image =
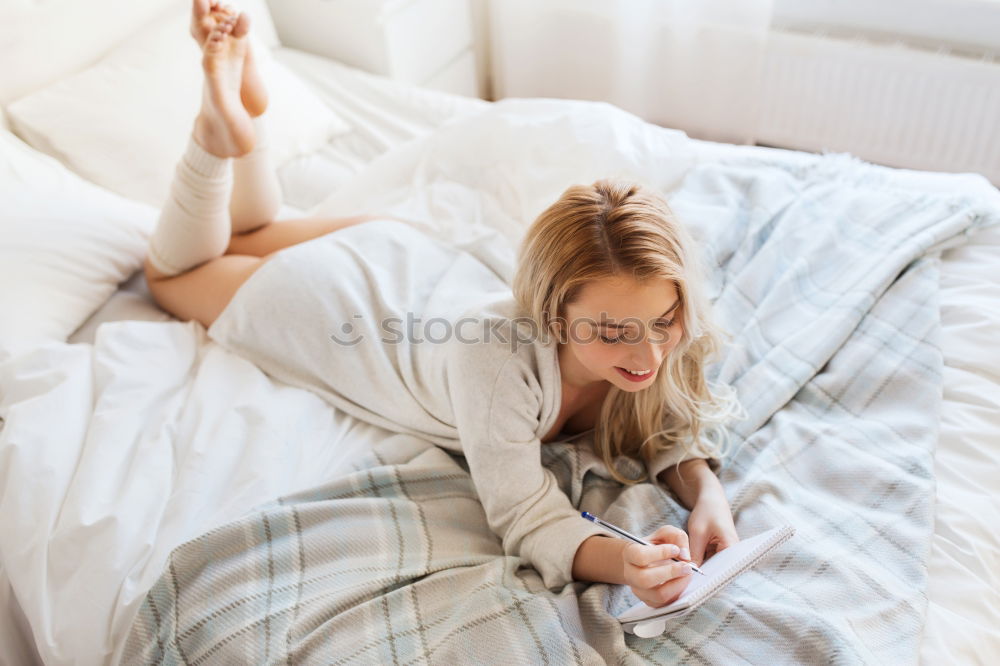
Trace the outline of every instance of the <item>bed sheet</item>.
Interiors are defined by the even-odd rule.
[[[102,311],[76,333],[72,341],[94,344],[53,346],[21,361],[20,370],[38,376],[38,432],[24,432],[25,439],[41,438],[46,406],[69,405],[66,428],[81,427],[87,397],[99,394],[106,413],[95,413],[112,431],[88,436],[89,469],[52,470],[52,501],[64,501],[58,482],[83,484],[89,476],[98,487],[110,478],[120,483],[146,465],[184,462],[161,457],[146,461],[133,460],[134,469],[97,469],[99,460],[118,457],[112,450],[102,457],[99,447],[116,440],[142,451],[156,450],[155,442],[129,440],[139,430],[114,409],[116,392],[142,390],[165,400],[192,437],[189,452],[200,468],[176,469],[175,479],[187,476],[184,485],[169,489],[174,501],[156,534],[122,511],[116,526],[86,524],[86,515],[61,538],[83,541],[89,535],[122,549],[120,565],[128,563],[126,587],[112,561],[84,581],[67,573],[64,601],[72,605],[107,588],[122,591],[115,618],[68,629],[74,635],[56,635],[54,626],[33,627],[40,645],[71,645],[85,636],[102,636],[105,655],[113,652],[129,607],[159,572],[145,566],[182,541],[230,519],[257,502],[348,470],[353,457],[386,433],[355,422],[289,387],[282,387],[205,339],[196,325],[175,323],[165,327],[102,323],[128,319],[168,320],[150,301],[140,274],[123,287]],[[993,345],[1000,327],[1000,232],[981,232],[965,246],[946,251],[942,258],[942,319],[946,368],[941,440],[937,455],[937,521],[931,560],[928,619],[921,661],[989,662],[1000,655],[1000,549],[989,520],[1000,513],[995,464],[1000,428],[1000,369]],[[323,59],[292,52],[283,59],[303,62],[333,101],[354,108],[358,118],[367,117],[366,85],[379,92],[371,98],[395,99],[400,109],[360,131],[282,170],[289,216],[307,211],[373,158],[448,120],[449,104],[471,113],[483,103],[438,102],[408,116],[406,99],[430,99],[372,76],[370,81],[337,65],[325,71]],[[232,425],[226,416],[231,410],[254,417],[255,431],[237,435],[246,441],[239,455],[210,443]],[[742,151],[766,151],[776,159],[795,160],[796,152],[695,142],[703,159],[718,159]],[[123,501],[113,484],[107,495],[86,499],[94,507]],[[50,617],[54,607],[30,607],[30,617]],[[146,386],[136,385],[135,367],[144,368]],[[142,543],[128,543],[129,534],[141,536]],[[162,364],[150,365],[158,349]],[[116,426],[123,438],[111,437]],[[357,448],[343,451],[344,441]]]
[[[279,171],[286,203],[304,210],[310,210],[348,179],[385,152],[423,135],[449,121],[487,108],[489,103],[482,100],[425,89],[379,77],[325,58],[288,48],[280,48],[275,51],[275,58],[310,83],[317,94],[342,118],[352,127],[352,131],[335,138],[314,154],[296,159],[283,166]]]

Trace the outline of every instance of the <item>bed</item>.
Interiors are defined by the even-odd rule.
[[[269,502],[343,477],[392,434],[338,412],[314,395],[275,380],[212,341],[198,324],[174,321],[154,305],[133,260],[155,212],[155,177],[117,182],[92,164],[83,168],[59,155],[91,178],[143,202],[147,209],[122,208],[122,214],[143,218],[121,269],[126,279],[60,339],[38,335],[0,353],[0,476],[4,480],[0,506],[0,643],[3,663],[116,663],[122,656],[130,628],[174,549]],[[920,662],[990,663],[1000,656],[1000,540],[993,529],[1000,507],[996,459],[1000,428],[1000,360],[994,348],[1000,326],[1000,229],[994,224],[953,239],[942,249],[940,267],[940,341],[944,364],[939,439],[934,454],[934,530],[926,565],[926,620],[918,640]],[[488,103],[401,86],[292,49],[275,46],[275,60],[292,72],[335,115],[340,127],[284,159],[280,172],[288,217],[315,211],[336,212],[366,207],[373,179],[413,181],[415,172],[401,168],[423,139],[486,111]],[[662,163],[661,185],[676,188],[698,166],[756,161],[793,167],[809,163],[815,156],[774,149],[707,143],[671,136],[686,145],[685,159]],[[381,207],[404,215],[479,220],[500,219],[460,198],[440,195],[449,183],[431,179],[420,183],[439,196],[422,198],[425,209],[416,213],[413,199],[396,200],[390,187]],[[1000,211],[995,192],[976,179],[914,173],[900,175],[927,189],[966,189],[969,198]],[[494,198],[527,215],[562,181],[589,171],[578,168],[548,174],[552,181]],[[57,142],[24,119],[33,106],[10,104],[13,127],[33,142],[16,150],[60,152]],[[479,241],[454,221],[437,231],[462,243]],[[513,243],[520,229],[513,223],[491,229]],[[534,132],[528,112],[523,132]],[[130,17],[139,26],[150,16]]]

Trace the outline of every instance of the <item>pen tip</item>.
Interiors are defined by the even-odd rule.
[[[593,519],[593,515],[588,512],[584,511],[580,513],[582,517],[588,520],[592,520]]]

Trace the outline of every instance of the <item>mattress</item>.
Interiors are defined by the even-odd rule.
[[[120,560],[129,575],[115,604],[140,598],[159,570],[144,570],[136,561],[153,562],[181,542],[236,517],[260,502],[350,470],[354,459],[387,433],[352,419],[277,383],[265,382],[250,364],[227,356],[192,323],[125,328],[114,323],[126,320],[169,321],[169,317],[154,305],[139,272],[70,338],[71,344],[46,351],[67,369],[91,363],[89,347],[103,350],[95,368],[100,380],[111,384],[123,366],[136,361],[139,350],[160,349],[174,356],[169,367],[148,367],[148,385],[118,388],[156,392],[158,386],[187,386],[201,396],[243,387],[226,407],[259,413],[261,430],[247,434],[242,450],[225,452],[195,444],[191,454],[204,469],[176,469],[173,478],[185,481],[168,490],[174,497],[190,495],[190,506],[213,505],[214,512],[183,511],[166,517],[158,534],[138,527],[142,544],[130,544]],[[1000,367],[993,344],[1000,329],[1000,231],[993,229],[978,234],[942,255],[941,306],[945,368],[941,441],[935,459],[937,468],[936,523],[931,557],[928,617],[920,655],[923,662],[990,662],[1000,655],[1000,542],[989,521],[1000,513],[995,463],[1000,443]],[[280,173],[286,204],[281,217],[304,215],[380,156],[463,114],[483,109],[483,102],[403,86],[289,49],[279,49],[278,58],[311,81],[327,100],[355,129],[334,139],[320,151],[282,166]],[[35,641],[48,646],[82,644],[87,631],[100,639],[98,650],[108,657],[116,652],[127,628],[128,613],[117,612],[112,618],[85,618],[87,593],[99,594],[103,578],[96,571],[90,584],[78,580],[92,572],[75,572],[61,608],[48,609],[51,618],[62,612],[61,623],[33,627]],[[697,142],[699,160],[719,160],[748,151],[765,151],[773,160],[796,160],[797,152]],[[236,433],[210,432],[218,406],[190,418],[192,443]],[[148,465],[177,463],[139,444],[132,473]],[[4,578],[0,603],[6,598],[10,618],[19,619],[22,613]],[[81,614],[77,628],[66,626],[66,606]],[[126,526],[136,519],[125,506],[115,520]],[[164,405],[183,410],[175,395],[161,395]],[[91,452],[91,465],[112,458]],[[73,474],[84,477],[97,472],[77,469]],[[108,420],[109,433],[122,425]],[[280,441],[268,441],[268,434],[281,434]],[[111,527],[91,525],[98,533]],[[109,489],[107,502],[117,501]]]

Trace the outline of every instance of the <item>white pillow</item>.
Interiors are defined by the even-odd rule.
[[[165,200],[176,163],[182,154],[201,101],[202,86],[201,53],[189,34],[189,10],[186,6],[136,33],[92,67],[10,104],[7,111],[11,127],[31,145],[55,157],[81,175],[119,194],[157,206]],[[314,152],[336,135],[351,130],[294,72],[277,62],[253,32],[255,55],[270,95],[268,113],[273,158],[278,166],[299,154]]]
[[[81,179],[53,159],[30,148],[9,132],[0,131],[0,358],[16,350],[43,341],[64,340],[113,293],[117,285],[141,266],[149,235],[156,221],[157,209],[121,198]]]
[[[104,53],[166,10],[175,0],[86,0],[46,0],[42,2],[19,0],[0,0],[0,64],[0,102],[5,104],[69,75],[94,62]]]
[[[77,72],[96,61],[117,45],[172,8],[190,10],[192,0],[85,0],[47,0],[43,2],[0,0],[0,63],[16,63],[17,66],[0,67],[0,103],[8,103]],[[280,43],[265,0],[234,0],[233,4],[247,11],[253,19],[255,31],[270,48],[278,47]]]

